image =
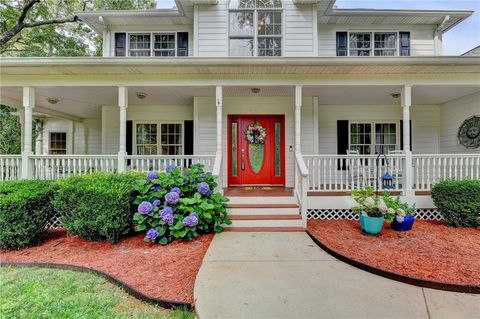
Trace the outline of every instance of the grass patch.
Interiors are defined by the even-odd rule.
[[[101,318],[184,319],[192,319],[196,317],[188,310],[169,310],[143,302],[129,295],[118,287],[112,284],[105,279],[94,274],[63,270],[40,268],[0,267],[0,318],[60,318],[65,319],[72,318],[81,319]]]

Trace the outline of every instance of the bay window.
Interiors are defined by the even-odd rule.
[[[350,131],[349,134],[349,149],[353,151],[357,151],[361,154],[378,154],[383,153],[388,154],[389,151],[399,149],[398,128],[398,123],[394,122],[384,122],[362,123],[351,122],[349,126]]]
[[[280,0],[233,0],[230,2],[229,23],[229,56],[282,56],[282,31],[283,27],[282,8]]]

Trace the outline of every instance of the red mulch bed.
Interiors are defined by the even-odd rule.
[[[64,264],[87,267],[104,272],[117,278],[126,284],[150,297],[178,302],[193,303],[193,292],[194,282],[205,254],[214,235],[203,235],[192,241],[177,241],[165,246],[143,242],[143,234],[125,239],[114,245],[104,242],[90,242],[74,236],[69,236],[64,230],[50,231],[47,240],[39,246],[16,251],[0,252],[0,261],[5,263],[12,262],[34,263],[32,262]]]
[[[361,233],[358,221],[326,221],[314,220],[308,222],[308,232],[328,248],[348,258],[379,269],[414,278],[450,284],[480,286],[480,231],[473,228],[458,228],[448,227],[442,222],[436,222],[416,220],[411,231],[399,232],[392,230],[389,225],[385,225],[381,234],[377,237],[368,236]]]

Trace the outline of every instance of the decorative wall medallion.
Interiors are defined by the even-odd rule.
[[[480,147],[480,116],[472,116],[467,118],[459,128],[458,135],[459,143],[468,148],[476,148]]]

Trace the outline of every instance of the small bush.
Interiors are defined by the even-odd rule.
[[[137,232],[146,232],[145,241],[166,244],[177,239],[191,240],[200,234],[223,231],[223,224],[231,224],[226,211],[227,198],[213,191],[217,185],[214,176],[204,172],[202,164],[195,164],[187,169],[178,168],[173,165],[167,168],[166,172],[159,173],[151,172],[138,179],[136,183],[137,196],[134,203],[138,206],[137,212],[134,216],[135,228]]]
[[[135,176],[130,174],[95,173],[87,175],[73,176],[56,182],[58,190],[54,200],[54,205],[59,214],[61,223],[70,234],[79,236],[87,240],[96,241],[107,240],[113,244],[130,232],[132,228],[134,189]]]
[[[435,204],[438,208],[447,225],[457,227],[480,227],[480,180],[467,180],[459,181],[450,180],[440,182],[434,185],[432,189],[432,198]]]
[[[46,221],[50,219],[54,214],[54,210],[52,205],[53,193],[52,183],[45,181],[38,181],[23,181],[1,182],[0,185],[0,247],[4,249],[17,249],[26,247],[39,242],[42,236]]]

